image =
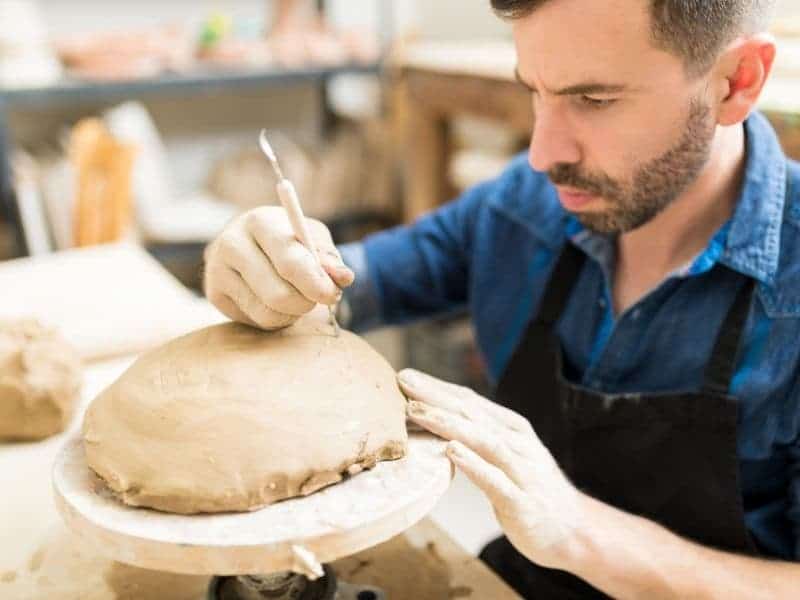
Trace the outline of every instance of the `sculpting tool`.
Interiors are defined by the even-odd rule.
[[[278,162],[277,157],[267,139],[266,130],[262,129],[259,136],[259,146],[269,161],[278,179],[276,187],[280,201],[287,214],[295,236],[315,257],[317,264],[322,265],[318,252],[308,229],[306,220],[303,213],[295,187],[289,179],[285,178]],[[329,306],[329,322],[334,327],[335,336],[339,336],[340,328],[335,316],[336,304]]]

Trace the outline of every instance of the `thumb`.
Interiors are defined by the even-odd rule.
[[[333,241],[329,229],[322,223],[314,219],[308,219],[309,224],[312,236],[316,245],[321,266],[339,288],[345,288],[350,286],[353,282],[355,278],[354,272],[345,265],[337,248]]]
[[[320,248],[320,260],[322,267],[340,289],[348,287],[354,282],[355,276],[354,272],[344,264],[339,253],[335,248],[327,250]]]

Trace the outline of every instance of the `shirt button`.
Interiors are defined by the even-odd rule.
[[[637,308],[632,312],[631,316],[634,321],[638,320],[641,316],[641,309]]]
[[[598,301],[598,304],[601,309],[605,309],[607,307],[607,303],[605,299],[605,298],[601,297]]]

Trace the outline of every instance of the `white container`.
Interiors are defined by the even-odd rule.
[[[54,52],[49,40],[46,26],[38,5],[34,0],[0,0],[0,22],[3,26],[0,30],[0,87],[9,88],[45,86],[56,82],[62,75],[61,64]]]

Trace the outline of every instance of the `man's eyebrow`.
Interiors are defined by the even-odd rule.
[[[601,94],[609,94],[620,93],[629,89],[627,85],[621,84],[587,82],[566,87],[552,92],[556,96],[580,95]],[[523,80],[521,76],[518,68],[515,68],[515,77],[518,82],[530,91],[536,91],[536,88]]]

